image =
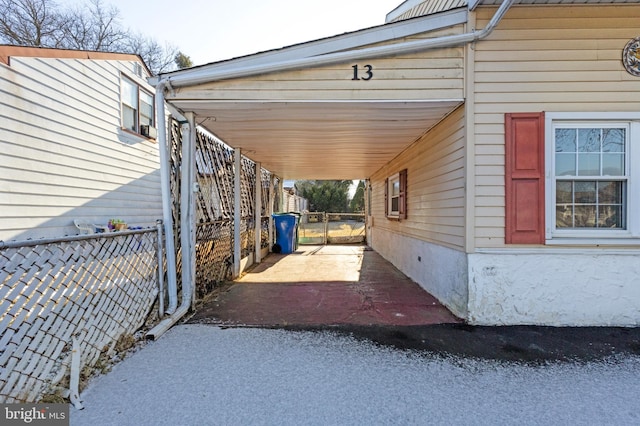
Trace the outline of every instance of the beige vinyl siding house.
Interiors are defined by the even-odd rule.
[[[159,76],[151,82],[175,109],[195,116],[207,129],[284,179],[368,179],[367,243],[470,324],[613,325],[632,326],[640,323],[640,193],[637,188],[640,136],[639,77],[626,72],[621,58],[628,42],[639,36],[640,2],[621,0],[520,0],[428,1],[408,0],[389,13],[386,24],[345,35]],[[568,150],[570,135],[591,134],[587,147]],[[593,151],[594,137],[607,138],[607,147]],[[571,171],[570,163],[584,160],[583,175]]]
[[[476,45],[474,79],[476,151],[476,205],[484,204],[487,208],[476,213],[475,247],[504,247],[504,114],[522,112],[589,112],[638,111],[640,90],[637,78],[627,73],[621,66],[622,49],[629,39],[637,36],[640,5],[556,6],[550,7],[530,6],[513,8],[488,40]],[[479,8],[476,23],[482,27],[491,16],[492,8]]]
[[[123,78],[152,96],[154,91],[147,83],[148,71],[139,56],[131,55],[0,46],[3,61],[0,65],[0,147],[0,240],[22,240],[30,238],[56,237],[78,233],[73,220],[80,219],[105,226],[110,218],[122,218],[133,226],[153,225],[156,219],[162,217],[162,203],[159,185],[159,171],[158,146],[156,141],[123,128],[121,94]]]
[[[552,235],[554,226],[553,196],[554,186],[549,177],[553,173],[552,118],[556,117],[590,126],[610,122],[636,122],[640,95],[638,78],[626,72],[621,63],[623,49],[628,41],[639,35],[637,23],[640,16],[640,5],[600,5],[521,6],[512,8],[490,38],[475,46],[473,84],[475,139],[475,253],[469,256],[470,282],[470,320],[479,323],[514,323],[628,325],[638,324],[640,293],[637,283],[640,267],[637,239],[627,237],[613,240],[596,236],[561,238]],[[505,113],[525,113],[544,111],[546,136],[545,171],[545,242],[539,246],[505,244]],[[477,25],[482,26],[491,17],[492,9],[479,7],[477,13]],[[631,135],[629,150],[633,151],[640,142],[636,135]],[[629,211],[629,221],[640,214],[635,203]],[[628,202],[632,202],[633,192],[628,192]]]

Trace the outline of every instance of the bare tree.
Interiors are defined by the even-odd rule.
[[[0,41],[7,44],[43,47],[60,47],[60,41],[61,37],[59,15],[56,11],[57,5],[53,0],[0,0]]]
[[[0,0],[0,43],[16,45],[127,53],[133,53],[141,56],[153,74],[170,71],[176,68],[175,59],[179,52],[177,48],[169,44],[163,46],[152,38],[122,28],[120,12],[115,6],[105,6],[102,0],[91,0],[83,7],[61,9],[55,0]]]
[[[63,34],[63,42],[67,48],[100,51],[119,51],[129,36],[128,32],[121,27],[120,20],[120,12],[115,6],[105,7],[101,0],[92,0],[83,7],[76,7],[61,13],[61,30]]]
[[[162,46],[155,40],[140,33],[129,33],[127,39],[123,41],[122,51],[139,54],[153,73],[157,74],[175,69],[175,64],[174,59],[178,52],[177,48],[169,44]]]

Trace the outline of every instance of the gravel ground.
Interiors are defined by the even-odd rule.
[[[382,346],[335,333],[242,328],[228,329],[196,324],[176,326],[158,340],[149,344],[114,367],[111,372],[94,380],[83,394],[85,410],[71,409],[71,425],[187,425],[515,425],[640,425],[640,357],[631,355],[591,362],[556,362],[537,365],[446,356]]]

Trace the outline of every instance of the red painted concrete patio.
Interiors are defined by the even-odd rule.
[[[223,325],[270,326],[367,325],[423,325],[462,322],[433,297],[374,251],[364,246],[345,245],[301,246],[292,254],[270,254],[259,264],[198,310],[189,322],[203,322]]]

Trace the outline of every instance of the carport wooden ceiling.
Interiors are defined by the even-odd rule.
[[[242,149],[243,154],[255,161],[260,162],[264,168],[285,179],[357,179],[369,177],[409,146],[459,105],[461,101],[344,101],[266,102],[252,101],[244,102],[201,100],[195,101],[178,100],[171,102],[181,110],[195,112],[197,123],[232,147]]]

